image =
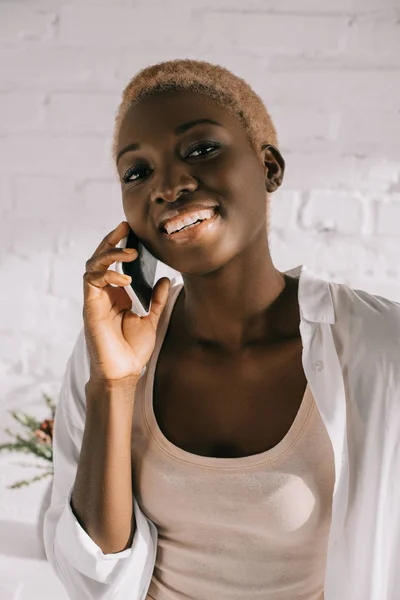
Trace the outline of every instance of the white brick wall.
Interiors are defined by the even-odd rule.
[[[40,402],[41,391],[56,394],[73,344],[81,324],[82,276],[85,262],[102,237],[124,217],[110,156],[111,137],[114,115],[123,88],[138,69],[157,61],[181,57],[204,59],[223,64],[249,81],[264,99],[276,123],[288,169],[283,188],[273,196],[271,244],[276,265],[282,270],[304,263],[326,277],[400,301],[400,0],[107,0],[0,0],[0,348],[1,398],[3,409]],[[31,519],[18,505],[16,492],[0,491],[0,503],[7,498],[7,514]],[[10,479],[22,473],[10,470]]]

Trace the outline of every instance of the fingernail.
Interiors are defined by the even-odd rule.
[[[136,252],[136,250],[132,248],[126,248],[125,247],[124,252],[131,254],[135,252]]]

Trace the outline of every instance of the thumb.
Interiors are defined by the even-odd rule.
[[[150,311],[148,317],[147,317],[151,322],[154,328],[156,328],[160,317],[164,309],[168,299],[171,281],[168,277],[164,277],[157,281],[157,282],[153,289],[151,303]]]

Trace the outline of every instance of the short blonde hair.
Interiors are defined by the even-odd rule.
[[[121,102],[116,112],[112,151],[113,158],[115,163],[117,152],[117,143],[122,121],[127,111],[142,99],[170,91],[188,91],[207,95],[224,109],[228,111],[240,121],[254,150],[258,152],[264,144],[271,144],[277,147],[277,134],[270,116],[262,100],[244,79],[237,76],[224,67],[206,62],[186,59],[177,59],[155,64],[140,70],[131,80],[123,92]]]

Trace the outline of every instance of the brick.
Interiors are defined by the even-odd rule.
[[[257,48],[264,53],[269,53],[275,55],[296,55],[317,56],[334,55],[339,52],[346,25],[346,20],[339,16],[322,17],[316,16],[290,16],[278,14],[219,11],[215,10],[204,14],[201,25],[203,30],[202,43],[217,47],[220,40],[223,45],[238,45],[242,48]],[[221,39],[221,31],[224,31],[224,35]]]
[[[86,182],[82,188],[82,192],[87,213],[92,216],[91,221],[92,225],[101,229],[108,230],[112,230],[122,220],[126,218],[123,211],[122,200],[122,193],[120,184],[115,176],[115,180],[91,181]]]
[[[391,191],[393,187],[399,184],[400,178],[400,164],[397,162],[388,160],[384,160],[380,159],[366,161],[370,163],[368,177],[371,191],[376,190]]]
[[[94,91],[98,89],[108,91],[120,91],[121,85],[116,75],[119,58],[119,53],[114,49],[104,49],[72,48],[67,45],[65,47],[49,46],[31,46],[28,51],[23,47],[3,47],[0,56],[0,90],[8,91],[10,87],[13,91],[25,90],[37,90],[42,91],[47,88],[53,91],[84,90]],[[131,57],[132,65],[141,65],[143,58],[136,56]]]
[[[96,132],[109,134],[114,123],[115,113],[120,101],[120,94],[112,93],[104,93],[77,92],[73,93],[56,93],[50,94],[47,110],[46,119],[46,128],[55,132],[65,131],[80,134],[88,132]]]
[[[284,231],[290,228],[297,228],[297,216],[300,204],[301,204],[301,196],[300,192],[294,191],[288,191],[280,189],[270,195],[271,217],[271,228]]]
[[[84,219],[77,219],[75,225],[66,227],[60,226],[57,233],[56,252],[61,256],[76,257],[80,262],[83,274],[85,266],[85,262],[90,258],[100,243],[109,231],[115,228],[114,223],[103,229],[92,225],[92,220]]]
[[[0,252],[0,257],[6,253],[14,253],[22,257],[29,257],[36,253],[40,253],[50,249],[53,251],[56,247],[60,234],[59,227],[53,227],[48,224],[44,215],[40,214],[41,218],[36,221],[29,217],[21,217],[17,218],[12,214],[7,214],[1,221]]]
[[[328,13],[333,14],[338,12],[347,14],[352,13],[376,12],[398,8],[397,0],[380,0],[380,3],[375,0],[335,0],[335,2],[321,2],[321,0],[302,0],[300,4],[297,0],[264,0],[262,3],[264,10],[273,10],[285,12],[318,13]]]
[[[37,396],[35,397],[33,389],[34,385],[34,379],[32,376],[19,374],[17,378],[13,372],[8,374],[4,374],[0,376],[1,382],[1,410],[13,409],[14,407],[21,406],[28,403],[29,399],[37,398]]]
[[[66,369],[68,360],[72,352],[79,333],[83,326],[83,321],[77,318],[74,325],[70,327],[69,338],[63,341],[48,339],[45,347],[46,355],[43,371],[43,375],[47,380],[56,382],[60,385]],[[55,392],[53,397],[57,398],[56,393],[58,390],[55,384]],[[80,309],[80,316],[82,311]]]
[[[286,161],[286,168],[283,189],[287,190],[334,189],[349,190],[353,189],[368,192],[384,192],[389,190],[391,186],[399,180],[400,174],[400,166],[399,162],[383,159],[378,155],[365,158],[359,158],[353,155],[342,155],[328,152],[317,154],[295,152],[283,154]]]
[[[170,13],[174,15],[176,11],[184,9],[192,11],[201,10],[208,8],[215,8],[215,0],[204,0],[200,3],[196,0],[168,0],[168,6]],[[153,10],[160,8],[160,0],[134,0],[135,9],[141,9],[150,8]],[[221,7],[230,9],[234,8],[243,9],[243,0],[218,0],[218,7]],[[266,0],[246,0],[245,9],[260,9],[265,6]],[[86,5],[94,4],[98,6],[109,6],[109,0],[85,0]],[[113,6],[117,5],[123,7],[132,7],[132,0],[115,0]],[[68,5],[81,5],[83,0],[68,0]],[[50,2],[51,0],[46,0]]]
[[[315,110],[339,110],[352,109],[357,111],[361,108],[376,110],[378,106],[380,111],[396,111],[399,107],[400,77],[400,69],[379,70],[375,69],[340,69],[328,66],[324,68],[310,69],[300,68],[294,71],[286,71],[275,72],[266,68],[262,78],[264,82],[260,90],[262,97],[268,106],[292,107],[309,109],[311,103]],[[391,89],[391,93],[386,92]]]
[[[290,150],[301,147],[304,150],[316,151],[329,147],[333,141],[337,140],[341,119],[341,115],[338,111],[332,110],[317,110],[310,108],[281,107],[277,105],[269,105],[268,108],[278,133],[278,137],[281,147]]]
[[[288,270],[303,264],[311,268],[315,260],[317,233],[305,232],[288,228],[281,230],[271,228],[269,236],[269,242],[273,261],[276,267],[281,271]]]
[[[375,151],[379,142],[381,156],[400,161],[400,136],[395,132],[400,132],[400,103],[398,111],[386,111],[380,110],[378,116],[377,111],[365,110],[363,106],[359,106],[359,110],[348,110],[342,116],[338,132],[338,139],[340,143],[340,148],[345,151],[356,154],[369,154],[371,150]]]
[[[56,254],[62,259],[67,259],[73,257],[80,261],[80,268],[83,275],[86,260],[91,256],[106,234],[113,230],[120,222],[126,218],[123,212],[121,194],[119,184],[112,180],[102,180],[95,182],[86,182],[79,186],[79,193],[76,197],[78,206],[69,211],[68,197],[66,196],[65,201],[60,201],[58,215],[63,214],[63,219],[58,218],[58,222],[55,226],[56,237],[54,241]]]
[[[85,271],[85,263],[84,256],[81,261],[74,257],[55,255],[51,261],[50,293],[58,297],[74,300],[77,304],[83,302],[83,275]]]
[[[346,238],[327,237],[323,236],[324,243],[318,245],[318,248],[315,254],[315,268],[319,271],[323,269],[329,272],[329,277],[338,282],[342,281],[351,287],[357,289],[364,289],[358,287],[357,279],[368,273],[374,273],[376,281],[384,281],[387,277],[386,272],[390,267],[390,261],[394,254],[389,252],[384,245],[380,244],[377,238],[371,237],[367,239],[353,238]],[[375,287],[376,294],[378,287]]]
[[[47,293],[49,285],[49,266],[51,255],[49,251],[38,253],[28,255],[30,256],[6,255],[1,270],[2,289],[6,290],[10,298],[14,298],[19,297],[23,299],[27,291],[41,293]],[[7,327],[9,322],[9,315],[4,314],[0,316],[0,330]]]
[[[210,48],[206,46],[200,47],[190,45],[186,50],[176,49],[173,53],[170,47],[166,49],[161,47],[151,51],[147,50],[141,54],[141,58],[140,65],[137,65],[135,59],[135,53],[133,49],[126,49],[122,50],[118,63],[118,74],[121,85],[121,92],[138,70],[152,64],[166,60],[186,58],[196,60],[201,60],[222,65],[229,69],[238,76],[246,79],[251,85],[256,86],[261,78],[263,65],[265,64],[265,59],[261,54],[241,48],[240,49],[227,46],[215,47]]]
[[[274,264],[281,272],[303,264],[321,275],[333,281],[345,283],[357,289],[366,289],[362,286],[358,288],[357,279],[368,273],[373,274],[375,281],[383,282],[382,286],[375,286],[375,293],[379,293],[379,287],[383,292],[385,280],[392,280],[399,288],[400,272],[398,254],[398,239],[385,239],[372,236],[366,239],[348,236],[338,238],[334,233],[318,231],[287,228],[281,231],[271,230],[269,240]]]
[[[0,177],[0,215],[2,218],[9,213],[12,207],[13,203],[13,190],[11,178],[5,175],[2,177]]]
[[[377,0],[336,0],[334,4],[317,0],[304,0],[299,4],[298,0],[246,0],[246,4],[241,0],[218,0],[218,9],[240,10],[244,12],[255,10],[261,10],[274,12],[317,13],[325,13],[329,14],[340,13],[352,13],[375,12],[398,8],[397,0],[381,0],[378,6]],[[200,3],[196,0],[185,0],[184,5],[185,9],[198,10],[212,9],[216,7],[216,0],[204,0]],[[135,7],[160,7],[160,0],[135,0]],[[182,9],[183,0],[168,0],[168,5],[173,15],[176,10]],[[85,5],[109,6],[109,0],[85,0]],[[112,6],[132,6],[132,0],[115,0]],[[68,5],[81,5],[83,0],[68,0]],[[52,0],[46,0],[46,4],[52,7]],[[42,5],[45,0],[40,0]]]
[[[393,236],[400,237],[400,194],[393,194],[384,198],[381,197],[376,203],[376,234],[379,236]],[[398,267],[400,267],[400,250],[398,253]]]
[[[82,305],[71,300],[45,294],[41,294],[26,288],[24,294],[9,295],[0,297],[0,312],[4,315],[17,315],[18,318],[12,319],[8,318],[8,322],[2,323],[1,331],[10,333],[35,335],[39,338],[53,339],[59,343],[64,343],[72,339],[82,324]]]
[[[40,41],[54,38],[54,27],[56,22],[57,16],[53,11],[49,13],[34,5],[30,6],[28,2],[20,5],[15,2],[2,1],[0,8],[0,43],[4,43],[30,41]]]
[[[384,16],[378,17],[376,15],[356,19],[352,25],[347,28],[344,45],[344,50],[346,54],[356,60],[380,62],[386,66],[400,66],[400,20],[393,17],[389,18]]]
[[[60,12],[59,41],[72,46],[91,46],[103,48],[121,46],[130,46],[138,48],[142,51],[143,47],[150,48],[156,45],[160,47],[164,44],[172,44],[176,47],[183,47],[200,42],[204,33],[196,22],[192,13],[186,10],[183,3],[179,11],[175,11],[172,19],[170,9],[168,5],[157,4],[143,7],[105,6],[96,7],[95,16],[92,8],[84,6],[63,6]]]
[[[63,227],[62,224],[58,230],[56,251],[58,255],[65,256],[76,257],[80,262],[83,274],[85,266],[85,262],[90,258],[108,231],[102,230],[92,227],[91,221],[83,220],[79,219],[73,227]]]
[[[5,366],[6,364],[10,371],[19,372],[23,372],[24,350],[27,344],[27,340],[20,338],[12,333],[1,332],[2,343],[0,345],[0,362]]]
[[[0,113],[2,117],[0,121],[0,135],[15,132],[31,131],[40,128],[43,116],[44,102],[44,94],[39,93],[3,92],[0,95]]]
[[[317,272],[325,271],[327,277],[339,283],[346,282],[345,274],[350,274],[354,275],[362,270],[365,263],[363,249],[359,239],[350,237],[342,237],[338,238],[335,234],[325,233],[320,233],[318,236],[319,240],[315,248],[314,267]]]
[[[61,217],[64,225],[68,225],[75,222],[82,206],[82,194],[78,186],[71,181],[66,181],[56,177],[23,176],[19,175],[14,178],[14,186],[15,200],[13,210],[14,217],[17,221],[21,218],[26,218],[31,219],[32,224],[36,224],[39,220],[44,220],[49,229],[59,227]]]
[[[324,270],[327,274],[328,278],[338,283],[346,283],[346,275],[351,274],[350,279],[363,269],[365,265],[365,259],[362,245],[359,238],[345,237],[339,237],[334,234],[324,233],[320,233],[320,241],[316,249],[314,264],[316,270],[320,271]]]
[[[0,353],[0,363],[7,367],[10,375],[17,379],[29,376],[34,377],[36,381],[31,383],[29,394],[26,390],[23,397],[19,397],[18,392],[14,392],[15,406],[28,405],[30,414],[36,412],[43,417],[48,412],[45,403],[41,402],[42,394],[36,389],[37,381],[44,380],[49,381],[53,380],[54,384],[45,386],[47,393],[57,401],[61,381],[66,368],[67,362],[73,348],[79,329],[71,331],[70,339],[61,341],[56,338],[41,337],[37,334],[7,333],[2,332],[2,347],[6,350]]]
[[[341,236],[346,235],[359,235],[362,229],[363,221],[363,213],[362,198],[353,192],[313,190],[309,193],[308,198],[301,208],[299,221],[302,227],[307,230],[311,229],[323,232],[333,232]]]
[[[13,212],[9,218],[10,225],[13,220],[18,222],[18,228],[13,232],[0,238],[0,251],[18,252],[20,256],[28,256],[31,252],[36,253],[43,251],[47,247],[67,261],[71,255],[80,260],[80,268],[83,275],[85,262],[93,252],[103,237],[125,218],[122,207],[120,186],[116,181],[110,180],[95,182],[67,182],[55,177],[18,177],[14,183],[16,198]]]
[[[151,0],[113,0],[113,6],[120,7],[127,7],[131,8],[133,3],[137,7],[144,7],[150,4]],[[103,6],[110,6],[109,0],[85,0],[85,6],[89,6],[91,5],[96,7]],[[68,0],[67,4],[73,6],[82,6],[82,0]],[[48,2],[52,2],[54,0],[45,0]]]
[[[0,138],[0,172],[33,175],[72,175],[76,177],[81,176],[97,176],[112,175],[111,146],[111,139],[107,139],[102,136],[85,137],[38,134],[36,135],[14,135]]]
[[[393,277],[397,278],[397,282],[400,282],[399,240],[397,236],[386,236],[384,237],[374,234],[364,239],[360,245],[362,252],[363,262],[358,271],[368,275],[378,275],[381,280]],[[371,223],[372,227],[375,224]]]

